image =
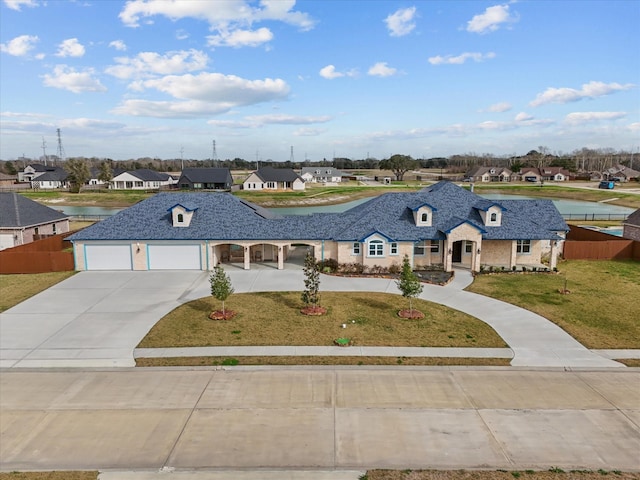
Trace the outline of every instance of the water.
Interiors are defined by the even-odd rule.
[[[124,209],[122,208],[101,207],[95,206],[55,206],[51,207],[67,215],[74,216],[89,216],[93,217],[95,216],[100,217],[111,216],[120,211]]]

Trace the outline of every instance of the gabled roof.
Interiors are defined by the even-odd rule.
[[[20,228],[50,223],[68,218],[68,216],[51,208],[36,202],[14,192],[0,192],[0,228]]]
[[[638,226],[640,226],[640,208],[629,215],[624,224]]]
[[[505,175],[509,176],[513,173],[510,169],[503,167],[481,166],[473,167],[465,173],[465,176],[468,177],[482,176],[487,173],[491,175]]]
[[[190,211],[195,211],[199,208],[196,204],[190,203],[176,203],[168,208],[167,211],[171,211],[172,210],[176,207],[178,206],[182,207],[185,211],[189,212]]]
[[[357,242],[376,232],[393,241],[444,240],[447,232],[459,225],[467,223],[480,231],[484,239],[506,240],[529,239],[559,239],[557,232],[567,231],[568,227],[551,200],[507,200],[489,203],[503,207],[502,224],[486,230],[477,207],[484,199],[450,182],[441,182],[416,192],[408,193],[388,193],[370,200],[343,213],[328,213],[284,217],[227,193],[160,193],[83,230],[71,236],[69,240],[227,240],[311,240],[318,239]],[[178,204],[197,210],[189,227],[176,229],[171,226],[169,209]],[[411,207],[428,203],[435,211],[431,226],[416,226]]]
[[[287,168],[276,168],[268,166],[266,167],[262,167],[254,173],[264,182],[292,182],[298,179],[302,179],[296,172],[291,169]]]
[[[184,168],[179,179],[187,178],[191,183],[226,183],[232,179],[230,169],[226,168]]]
[[[168,174],[148,169],[140,169],[136,170],[130,170],[119,174],[127,173],[143,181],[167,181],[171,176]]]
[[[314,176],[327,176],[325,175],[334,176],[345,176],[345,173],[339,170],[332,167],[302,167],[301,172],[301,176],[308,173]]]
[[[505,207],[499,203],[491,200],[489,199],[483,199],[485,198],[478,200],[474,206],[474,208],[478,210],[487,211],[493,206],[495,206],[503,211],[505,210]]]
[[[61,168],[57,168],[56,170],[51,171],[47,171],[41,174],[36,177],[34,177],[32,181],[38,182],[41,181],[56,181],[63,182],[67,180],[68,174],[65,170]]]

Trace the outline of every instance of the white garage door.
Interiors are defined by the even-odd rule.
[[[14,246],[14,238],[13,234],[0,234],[0,250],[7,248],[10,248]]]
[[[87,270],[132,270],[131,248],[130,245],[86,245],[85,250],[85,257]]]
[[[149,269],[154,270],[200,270],[201,266],[200,245],[148,245],[149,263]]]

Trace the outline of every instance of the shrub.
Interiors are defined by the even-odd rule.
[[[338,271],[339,267],[337,260],[333,259],[326,259],[319,262],[317,262],[317,267],[320,271],[328,273],[334,273]]]
[[[396,274],[400,273],[401,269],[400,265],[398,263],[394,262],[391,266],[389,266],[388,270],[390,274]]]

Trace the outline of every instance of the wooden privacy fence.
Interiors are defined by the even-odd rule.
[[[37,273],[42,273],[62,271],[71,271],[75,270],[73,255],[70,242],[65,240],[72,232],[52,236],[23,245],[7,249],[0,251],[0,274]]]
[[[640,242],[622,238],[616,238],[615,236],[584,228],[572,226],[570,231],[564,244],[563,255],[565,259],[594,259],[598,260],[617,259],[629,259],[640,260]]]

